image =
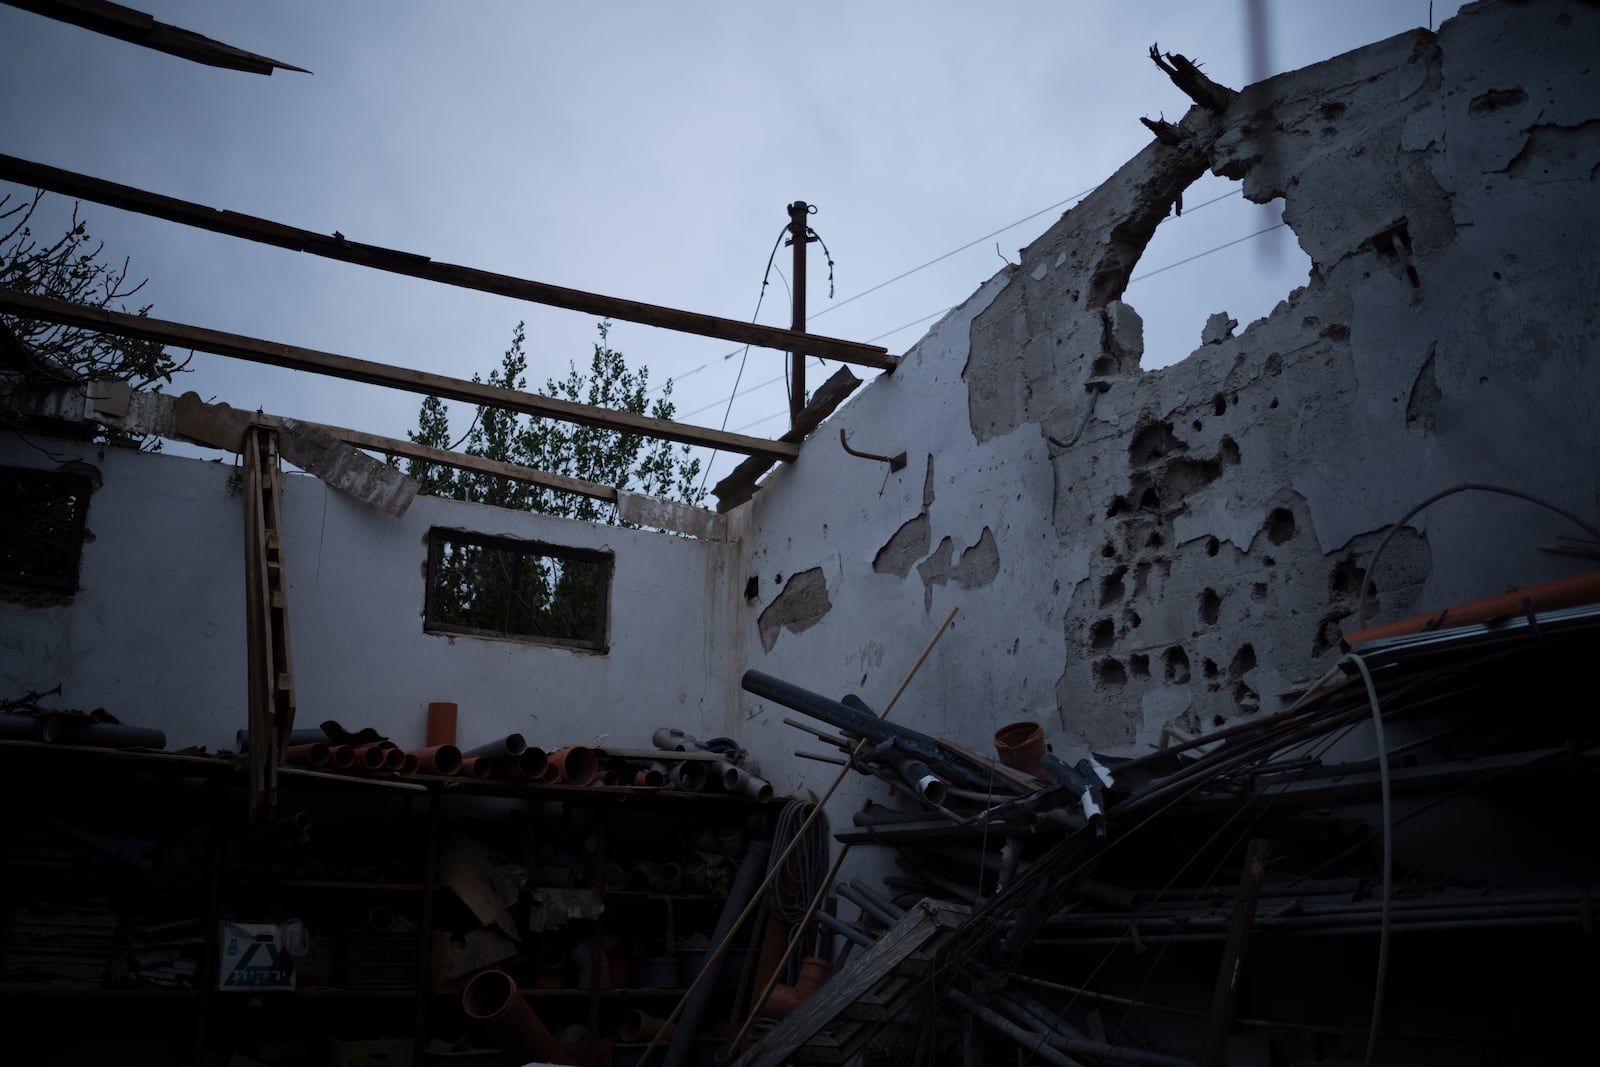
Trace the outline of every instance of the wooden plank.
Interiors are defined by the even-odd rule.
[[[860,385],[860,380],[846,368],[839,368],[812,396],[790,430],[778,438],[779,442],[799,444]],[[725,512],[749,499],[755,493],[757,480],[773,465],[773,461],[763,456],[754,455],[742,462],[712,489],[718,500],[718,512]]]
[[[736,1067],[778,1067],[839,1015],[843,1008],[878,985],[905,958],[920,947],[941,928],[935,918],[936,909],[925,901],[911,909],[870,948],[854,958],[805,1002],[737,1061]]]
[[[0,155],[0,178],[11,181],[232,236],[385,271],[580,312],[724,340],[813,355],[890,371],[899,360],[878,346],[680,310],[581,291],[452,264],[435,262],[426,256],[350,241],[337,232],[330,236],[230,211],[226,211],[6,155]]]
[[[323,424],[307,424],[316,426],[343,442],[361,448],[448,467],[501,477],[514,481],[610,502],[617,502],[618,492],[614,487],[514,464],[482,458],[417,444],[409,441]]]
[[[1265,839],[1255,838],[1248,845],[1241,876],[1239,893],[1219,968],[1208,1018],[1206,1037],[1199,1063],[1201,1067],[1218,1067],[1223,1061],[1246,950],[1251,933],[1271,844]]]
[[[536,394],[294,346],[196,326],[69,303],[0,288],[0,311],[121,336],[149,340],[296,370],[302,370],[425,395],[429,395],[595,427],[768,458],[768,462],[797,457],[800,445],[791,441],[775,441],[581,404]]]
[[[10,5],[130,43],[210,66],[270,76],[277,69],[309,73],[305,69],[235,47],[174,25],[157,21],[149,15],[105,0],[4,0]]]

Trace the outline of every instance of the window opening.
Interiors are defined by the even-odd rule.
[[[425,629],[429,631],[504,638],[605,652],[608,646],[608,608],[613,556],[609,553],[444,529],[430,530]]]
[[[86,514],[92,483],[86,475],[3,466],[0,470],[0,537],[0,584],[76,592],[78,584]]]

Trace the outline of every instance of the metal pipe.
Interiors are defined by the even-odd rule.
[[[516,776],[531,781],[542,781],[546,779],[549,766],[548,756],[544,749],[534,746],[528,746],[511,762],[511,769]]]
[[[773,787],[766,780],[750,774],[741,768],[728,763],[723,762],[715,765],[720,769],[722,787],[728,792],[735,793],[763,803],[769,801],[773,795]]]
[[[502,738],[462,751],[464,758],[481,757],[498,758],[502,756],[518,756],[528,748],[525,737],[519,733],[511,733]]]
[[[1067,1052],[1144,1067],[1193,1067],[1188,1060],[1149,1051],[1071,1037],[1058,1033],[1038,1034],[1025,1029],[988,1008],[958,989],[947,989],[946,996],[990,1026],[1012,1037],[1043,1058],[1051,1059],[1049,1052],[1056,1051],[1057,1055]],[[997,998],[997,1003],[1005,1003],[1015,1011],[1022,1010],[1002,998]],[[1035,1048],[1033,1042],[1045,1043],[1054,1049]],[[1062,1054],[1059,1061],[1075,1063]]]
[[[35,740],[39,738],[42,724],[37,716],[19,713],[0,714],[0,738],[18,740]]]
[[[766,841],[750,842],[709,942],[714,950],[707,956],[700,975],[680,1005],[676,1030],[660,1067],[683,1067],[713,998],[713,989],[726,954],[721,948],[731,937],[734,925],[752,899],[766,872],[772,846]]]
[[[840,736],[828,733],[801,721],[784,716],[782,721],[786,724],[811,734],[821,740],[843,750],[848,751],[854,747],[854,743]]]
[[[457,774],[462,768],[464,756],[455,745],[439,745],[416,750],[409,753],[417,758],[421,772],[448,776]],[[400,762],[404,763],[404,753]]]
[[[947,990],[946,995],[982,1022],[1016,1042],[1024,1051],[1037,1056],[1058,1067],[1082,1067],[1081,1063],[1065,1055],[1043,1036],[1026,1030],[982,1005],[957,989]]]
[[[673,765],[668,776],[669,783],[676,788],[686,791],[695,792],[703,790],[707,783],[707,769],[703,762],[686,760]]]
[[[927,813],[922,811],[907,812],[884,805],[869,801],[867,807],[853,815],[852,820],[855,825],[865,827],[905,823],[918,823],[927,821]]]
[[[836,757],[796,750],[793,754],[797,757],[843,767],[849,765],[849,760],[842,757]]]
[[[816,920],[824,927],[840,934],[861,947],[870,947],[875,943],[875,939],[862,931],[857,927],[825,911],[819,910],[815,916]]]
[[[284,763],[312,766],[323,766],[329,763],[331,758],[330,745],[321,741],[307,744],[290,746],[285,752]]]
[[[854,883],[835,885],[835,892],[838,896],[854,904],[865,913],[887,927],[893,926],[900,916],[893,910],[884,908],[858,891]]]
[[[117,724],[87,721],[59,715],[47,714],[42,717],[40,737],[43,742],[114,748],[132,748],[165,749],[167,736],[162,730]]]
[[[901,908],[891,900],[872,889],[860,880],[852,879],[849,884],[856,892],[882,910],[893,917],[895,921],[904,916],[906,909]]]
[[[652,742],[656,748],[673,752],[686,752],[699,750],[704,747],[698,740],[681,729],[670,727],[661,727],[653,732]]]
[[[467,985],[462,994],[463,1009],[470,1020],[490,1037],[510,1056],[516,1057],[515,1062],[538,1062],[565,1064],[569,1062],[564,1050],[528,1005],[511,976],[500,970],[492,969],[478,973]]]

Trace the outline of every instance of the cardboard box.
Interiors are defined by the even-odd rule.
[[[294,920],[285,922],[263,923],[224,921],[219,923],[219,966],[218,989],[222,991],[253,992],[294,989],[297,960],[309,949],[309,938],[304,924]]]
[[[382,1040],[334,1041],[329,1043],[328,1067],[413,1067],[414,1055],[414,1044],[411,1040],[399,1039],[380,1039]]]

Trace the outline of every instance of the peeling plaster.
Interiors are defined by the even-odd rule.
[[[783,629],[798,634],[816,625],[831,609],[825,575],[820,567],[814,567],[789,577],[782,591],[759,616],[758,627],[764,649],[770,653]]]
[[[1588,513],[1600,510],[1600,450],[1587,447],[1600,394],[1600,364],[1588,358],[1600,329],[1592,282],[1600,273],[1600,203],[1593,195],[1600,94],[1593,54],[1600,14],[1592,5],[1535,0],[1471,5],[1434,34],[1419,29],[1241,90],[1220,115],[1194,110],[1182,119],[1180,145],[1151,144],[1105,180],[909,352],[899,369],[864,388],[831,420],[848,429],[898,430],[898,446],[938,462],[938,504],[920,498],[915,477],[868,478],[810,446],[753,501],[749,545],[762,571],[805,568],[807,532],[825,521],[844,561],[828,619],[773,667],[822,692],[856,683],[837,666],[870,638],[895,651],[921,647],[935,598],[961,613],[902,706],[909,722],[983,748],[994,726],[1025,716],[1060,724],[1060,743],[1137,751],[1172,723],[1191,733],[1277,704],[1281,691],[1324,671],[1363,602],[1374,621],[1570,572],[1577,565],[1541,552],[1563,525],[1514,501],[1455,496],[1396,536],[1370,588],[1360,572],[1390,522],[1427,495],[1461,480],[1510,484]],[[1221,311],[1185,360],[1143,371],[1143,320],[1162,311],[1122,299],[1143,248],[1189,183],[1207,170],[1239,181],[1252,202],[1276,201],[1313,267],[1305,284],[1243,330]],[[965,584],[956,577],[971,558],[988,580]]]

